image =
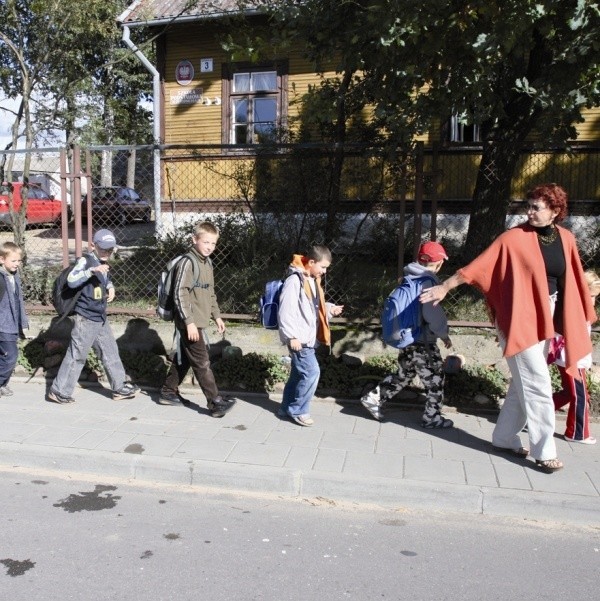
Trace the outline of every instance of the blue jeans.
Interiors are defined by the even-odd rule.
[[[113,333],[108,321],[102,322],[92,321],[76,313],[74,317],[74,325],[71,336],[71,341],[51,388],[62,396],[71,397],[87,358],[89,352],[92,347],[104,366],[112,390],[116,391],[122,388],[126,380],[126,376]]]
[[[18,350],[16,336],[14,340],[0,340],[0,386],[4,386],[7,385],[16,365],[18,357]]]
[[[310,413],[309,406],[318,384],[320,373],[320,368],[317,361],[314,348],[303,348],[299,351],[291,351],[291,372],[288,380],[284,388],[281,410],[290,415],[307,415]]]

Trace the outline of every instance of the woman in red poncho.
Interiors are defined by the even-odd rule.
[[[546,359],[549,341],[556,331],[565,337],[566,372],[578,379],[577,362],[592,351],[587,325],[596,319],[574,237],[569,231],[557,225],[567,214],[567,193],[558,184],[543,184],[528,192],[527,222],[506,231],[475,259],[440,285],[428,289],[421,297],[421,301],[439,303],[450,290],[463,283],[474,285],[483,292],[499,335],[499,341],[510,370],[512,379],[492,437],[492,443],[497,448],[525,457],[530,453],[542,471],[553,472],[562,468],[563,464],[557,457],[554,439],[555,419],[551,382]],[[520,434],[527,424],[530,449],[521,445]]]

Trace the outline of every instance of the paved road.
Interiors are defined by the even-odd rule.
[[[133,486],[112,478],[80,481],[22,470],[0,475],[0,493],[2,536],[0,543],[0,587],[3,599],[14,601],[74,599],[84,601],[150,601],[211,599],[232,601],[395,600],[426,601],[515,601],[525,599],[593,599],[596,595],[600,537],[599,529],[536,523],[506,518],[358,507],[307,500],[287,501],[269,496],[209,494],[196,490],[142,485]]]
[[[390,410],[388,422],[381,424],[368,417],[360,404],[343,404],[330,400],[313,401],[312,410],[316,425],[308,429],[277,417],[278,398],[247,396],[239,401],[233,411],[220,420],[209,416],[203,396],[190,390],[190,407],[166,407],[155,404],[156,392],[126,401],[113,401],[106,389],[95,387],[76,390],[77,402],[66,406],[44,401],[45,381],[11,381],[15,396],[0,398],[0,464],[73,474],[79,473],[215,489],[273,493],[292,498],[322,498],[374,504],[395,508],[419,508],[590,524],[600,525],[600,447],[567,443],[557,433],[557,447],[566,469],[552,475],[539,472],[532,460],[517,459],[492,450],[490,443],[494,417],[452,413],[457,428],[443,431],[422,430],[419,411]],[[592,426],[599,437],[598,423]],[[558,421],[560,432],[565,422]]]

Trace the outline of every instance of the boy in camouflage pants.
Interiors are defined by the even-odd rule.
[[[419,376],[421,382],[426,391],[427,398],[421,424],[425,428],[449,428],[453,426],[453,421],[440,415],[443,402],[444,382],[443,362],[437,340],[441,339],[447,349],[452,346],[448,333],[448,325],[445,313],[441,306],[434,306],[431,302],[422,305],[423,326],[421,336],[415,343],[399,351],[398,362],[398,372],[387,376],[376,386],[361,398],[361,402],[374,418],[380,421],[383,419],[382,405],[392,398],[412,382],[415,376]],[[420,246],[417,261],[405,266],[404,276],[417,277],[425,275],[430,276],[434,283],[426,281],[423,285],[424,290],[438,283],[437,274],[447,256],[443,246],[436,242],[428,242]]]

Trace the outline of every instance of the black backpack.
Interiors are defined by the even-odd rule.
[[[72,314],[76,304],[87,281],[77,288],[71,288],[68,286],[67,279],[75,266],[76,262],[63,269],[54,281],[52,291],[52,302],[59,316],[59,321]],[[91,266],[91,255],[85,252],[83,256],[86,260],[86,269]]]

